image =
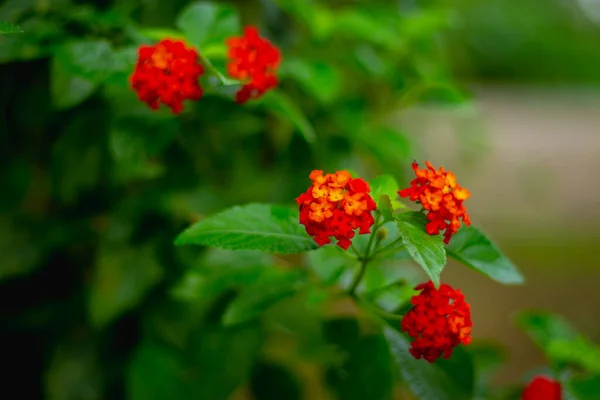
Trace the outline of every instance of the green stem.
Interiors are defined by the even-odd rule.
[[[403,245],[401,245],[397,247],[395,247],[397,244],[402,242],[402,238],[397,238],[397,239],[393,241],[385,246],[377,250],[373,255],[378,255],[382,253],[392,249],[396,250],[400,249]]]
[[[377,306],[365,300],[364,299],[361,303],[363,304],[369,309],[380,316],[388,319],[397,320],[402,320],[403,316],[390,313],[381,309]]]
[[[365,252],[360,258],[361,262],[358,273],[355,276],[351,286],[349,290],[349,294],[355,298],[355,292],[366,271],[367,264],[370,260],[371,247],[376,236],[376,232],[380,227],[379,220],[380,222],[380,213],[376,210],[376,216],[373,230],[370,236],[366,247]]]

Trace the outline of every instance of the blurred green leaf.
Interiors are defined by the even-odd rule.
[[[501,283],[508,284],[518,284],[523,283],[524,279],[518,269],[479,229],[472,226],[462,227],[452,238],[446,249],[448,255],[471,268]]]
[[[10,24],[6,22],[0,21],[0,34],[8,34],[19,33],[23,33],[23,30],[19,27],[15,25]]]
[[[468,398],[472,398],[474,390],[475,380],[475,367],[473,358],[470,353],[466,351],[464,346],[459,345],[454,349],[450,359],[439,358],[434,363],[441,368],[451,380]]]
[[[104,247],[100,251],[90,290],[90,294],[88,308],[91,321],[95,326],[102,327],[121,314],[136,306],[143,298],[147,291],[161,280],[163,272],[154,255],[155,250],[151,245],[139,248],[123,247]]]
[[[251,377],[250,387],[254,399],[259,400],[302,400],[302,388],[299,380],[289,369],[278,363],[263,361],[254,367]]]
[[[244,288],[241,292],[228,306],[223,317],[223,322],[225,326],[230,326],[242,323],[253,319],[259,316],[270,307],[277,302],[285,298],[293,295],[303,288],[306,282],[306,277],[303,271],[296,270],[288,271],[279,271],[271,269],[266,269],[257,282]]]
[[[52,188],[57,196],[63,203],[72,204],[76,202],[81,192],[94,188],[102,178],[103,168],[107,159],[105,138],[106,116],[105,110],[97,111],[90,109],[79,113],[69,120],[61,134],[52,146],[52,161],[51,168]]]
[[[150,39],[155,41],[159,41],[165,39],[179,40],[185,42],[188,46],[192,44],[188,43],[186,35],[176,30],[171,29],[167,28],[145,28],[140,30],[140,34]]]
[[[164,172],[164,166],[157,160],[153,160],[151,156],[156,156],[172,141],[179,131],[179,125],[176,119],[153,121],[135,119],[123,120],[114,124],[109,134],[109,148],[114,164],[116,180],[121,182],[136,179],[152,179],[161,176]]]
[[[4,216],[0,218],[0,252],[3,256],[0,262],[0,280],[29,273],[41,263],[45,254],[44,244],[41,240],[30,235],[27,230],[15,224],[10,218]]]
[[[97,83],[85,78],[80,77],[71,73],[69,65],[64,65],[60,57],[54,57],[51,66],[51,86],[53,102],[58,109],[65,109],[73,107],[86,100],[97,89]]]
[[[446,255],[441,235],[431,235],[427,234],[425,227],[427,220],[424,214],[417,212],[405,212],[397,216],[397,223],[400,234],[408,252],[411,256],[423,269],[437,287],[440,282],[440,275],[446,263]]]
[[[570,393],[576,398],[572,400],[595,400],[600,398],[600,375],[588,377],[582,378],[577,378],[569,380],[567,386],[570,392]]]
[[[386,195],[389,200],[385,200],[393,209],[402,208],[407,208],[397,200],[398,196],[399,186],[396,180],[393,176],[385,174],[376,177],[370,180],[371,195],[374,201],[378,204],[378,208],[381,207],[380,203],[382,195]]]
[[[504,354],[504,349],[498,345],[493,343],[478,341],[473,342],[464,348],[472,357],[475,368],[475,391],[474,400],[484,400],[491,397],[490,390],[491,383],[494,375],[502,365],[506,358]]]
[[[316,274],[325,284],[330,285],[335,284],[343,273],[346,268],[350,266],[351,263],[356,263],[356,260],[336,246],[324,246],[307,254],[311,268]]]
[[[155,400],[171,398],[184,399],[193,398],[193,393],[190,389],[189,377],[186,380],[186,371],[182,362],[178,356],[168,348],[148,341],[144,341],[138,347],[129,368],[127,378],[127,398],[134,400]]]
[[[236,8],[228,5],[218,4],[210,2],[196,2],[191,4],[180,13],[175,25],[187,35],[188,40],[197,46],[201,52],[208,43],[222,42],[227,38],[240,33],[240,26]]]
[[[522,311],[517,316],[517,323],[544,352],[552,361],[559,363],[564,363],[575,364],[595,373],[600,373],[600,346],[594,344],[584,337],[562,317],[547,312],[535,311]]]
[[[383,218],[383,221],[388,222],[394,220],[393,207],[389,196],[384,194],[380,196],[378,201],[376,201],[378,210],[381,214]]]
[[[190,344],[188,350],[188,357],[193,363],[190,379],[193,383],[194,393],[194,399],[227,400],[235,390],[246,382],[258,357],[263,340],[263,333],[257,324],[244,324],[228,328],[214,327],[200,327],[190,338]]]
[[[565,320],[561,317],[547,312],[530,310],[532,311],[522,311],[517,314],[516,320],[518,326],[526,332],[535,343],[543,349],[547,349],[553,339],[558,339],[575,340],[578,335],[577,331]]]
[[[576,340],[564,339],[555,339],[551,341],[547,349],[547,353],[549,358],[557,361],[576,364],[591,372],[600,373],[600,346],[593,344],[587,339],[579,336]]]
[[[74,341],[56,346],[49,366],[45,376],[45,390],[46,398],[50,400],[94,400],[100,397],[102,385],[102,372],[97,357],[96,350],[91,343],[78,343]]]
[[[342,81],[339,70],[327,63],[320,61],[309,61],[304,59],[294,58],[292,59],[284,58],[281,68],[281,75],[295,80],[320,102],[324,104],[329,104],[335,100],[340,90]]]
[[[264,95],[256,104],[260,104],[277,115],[290,121],[298,130],[303,136],[308,143],[313,143],[316,139],[314,128],[310,122],[303,113],[299,106],[290,98],[286,94],[279,90],[271,90]]]
[[[466,400],[470,397],[461,391],[448,376],[438,365],[429,363],[423,359],[417,360],[409,353],[410,344],[409,340],[401,333],[389,327],[384,327],[384,334],[388,342],[392,357],[401,378],[415,396],[421,400]]]
[[[392,375],[390,353],[385,337],[381,334],[371,334],[363,336],[357,331],[358,327],[352,320],[338,319],[324,322],[325,336],[330,343],[337,346],[341,354],[343,361],[340,365],[330,367],[326,372],[326,381],[340,399],[357,400],[371,399],[376,400],[386,400],[391,397],[392,385]]]
[[[298,223],[298,211],[283,206],[256,203],[243,206],[236,206],[196,223],[178,236],[175,241],[175,245],[182,245],[193,244],[218,247],[236,250],[242,249],[251,250],[260,250],[272,253],[287,254],[297,253],[317,248],[316,244],[312,238],[307,235],[303,226]]]
[[[102,83],[113,75],[124,71],[129,72],[131,68],[130,60],[122,54],[116,52],[107,40],[101,39],[99,40],[84,40],[67,43],[60,47],[55,52],[55,57],[65,70],[65,72],[93,82],[97,84]]]

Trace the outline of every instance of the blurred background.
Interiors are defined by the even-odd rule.
[[[595,342],[600,342],[600,271],[597,254],[600,245],[600,97],[600,0],[424,0],[220,1],[239,11],[242,24],[255,23],[284,51],[281,89],[292,101],[279,107],[267,101],[246,109],[232,104],[228,92],[210,91],[178,119],[165,113],[151,113],[126,86],[137,46],[156,37],[148,29],[183,29],[176,19],[191,1],[7,0],[0,4],[0,20],[21,25],[25,34],[0,36],[0,151],[1,183],[0,349],[8,387],[18,387],[22,398],[77,399],[153,398],[144,395],[126,396],[143,376],[153,376],[152,357],[134,359],[138,345],[158,336],[177,343],[179,308],[172,304],[171,287],[189,278],[189,264],[196,265],[197,249],[173,250],[172,239],[199,216],[213,213],[227,206],[254,201],[290,202],[306,188],[311,168],[349,168],[367,177],[390,172],[405,186],[413,158],[452,170],[473,195],[466,203],[472,220],[493,238],[522,271],[528,281],[522,286],[503,286],[458,265],[449,265],[441,279],[463,290],[473,307],[474,337],[496,340],[507,348],[507,362],[495,377],[495,384],[513,383],[531,369],[546,363],[542,355],[514,325],[513,312],[526,308],[543,308],[562,314]],[[318,147],[310,147],[304,139],[311,133],[307,121],[316,131]],[[89,67],[105,59],[126,60],[118,66]],[[97,43],[107,39],[112,50]],[[330,29],[336,17],[343,22]],[[94,48],[94,55],[79,50]]]

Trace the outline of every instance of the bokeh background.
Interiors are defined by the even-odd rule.
[[[406,183],[411,159],[428,160],[452,170],[473,195],[467,204],[471,216],[521,269],[527,281],[523,286],[505,287],[469,270],[450,264],[441,277],[464,291],[473,307],[474,337],[496,340],[506,346],[508,361],[494,378],[497,385],[516,381],[528,370],[545,363],[543,356],[513,322],[514,312],[524,308],[542,308],[560,313],[594,341],[600,342],[600,304],[598,252],[600,248],[600,65],[600,0],[427,0],[305,1],[334,9],[396,9],[400,15],[426,11],[427,17],[410,26],[412,57],[404,57],[380,31],[373,32],[383,49],[376,54],[361,42],[320,41],[310,56],[336,58],[342,70],[346,53],[356,49],[357,58],[370,65],[346,91],[330,85],[329,70],[318,63],[308,69],[289,63],[282,86],[293,99],[320,96],[316,102],[298,100],[323,142],[319,151],[310,150],[297,131],[303,129],[273,117],[268,107],[251,114],[210,93],[174,126],[170,117],[154,117],[127,92],[126,70],[116,72],[117,89],[96,92],[85,100],[57,99],[57,94],[83,90],[80,81],[54,88],[56,45],[69,41],[109,37],[112,44],[133,46],[139,38],[133,30],[142,27],[169,27],[190,1],[131,1],[5,0],[0,6],[0,20],[21,24],[24,38],[0,37],[1,114],[2,216],[0,246],[4,267],[0,267],[0,347],[7,388],[21,388],[23,398],[71,399],[122,398],[126,384],[124,369],[151,316],[169,314],[168,289],[184,275],[185,266],[170,249],[170,240],[199,214],[209,214],[229,205],[254,201],[288,201],[305,189],[307,172],[317,165],[331,168],[344,167],[373,175],[378,172],[392,173]],[[134,264],[141,255],[128,253],[128,248],[159,248],[161,263],[169,266],[169,271],[127,274],[128,285],[144,285],[127,311],[100,330],[91,329],[87,312],[102,320],[107,315],[101,305],[85,305],[97,282],[94,261],[107,240],[116,243],[110,257]],[[238,1],[226,2],[240,9],[245,23],[259,23],[283,49],[296,49],[295,58],[309,53],[300,42],[310,36],[300,11],[297,24],[288,23],[301,1]],[[376,148],[366,151],[376,132],[345,136],[362,109],[385,109],[388,123],[406,145],[395,155]],[[121,132],[131,123],[146,118],[145,132],[162,132],[157,149],[136,165],[112,166],[138,144],[128,136],[101,136],[113,115]],[[398,104],[390,99],[431,76],[452,86],[444,96]],[[124,15],[136,22],[123,33]],[[56,389],[55,385],[77,387],[69,392]],[[100,398],[94,388],[108,386]]]

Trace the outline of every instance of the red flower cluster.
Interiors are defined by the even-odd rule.
[[[194,100],[200,99],[203,93],[197,79],[205,72],[202,66],[198,61],[198,53],[193,49],[187,48],[183,42],[166,39],[153,46],[141,46],[138,51],[138,61],[130,80],[132,87],[137,93],[140,100],[146,103],[153,109],[158,109],[161,102],[169,106],[174,114],[179,114],[183,109],[182,101],[187,99]]]
[[[459,343],[467,344],[471,342],[471,335],[472,326],[470,310],[470,305],[465,301],[464,296],[459,290],[454,290],[448,284],[443,284],[437,290],[431,281],[417,286],[414,288],[422,292],[411,299],[413,306],[409,312],[405,314],[401,322],[401,328],[415,339],[411,343],[410,353],[417,359],[424,358],[431,363],[442,355],[446,359],[450,357],[454,349]]]
[[[355,234],[354,230],[358,228],[360,234],[370,233],[370,229],[375,221],[371,213],[377,206],[369,194],[370,190],[368,183],[359,178],[355,179],[346,171],[338,171],[334,174],[327,174],[323,176],[323,170],[313,170],[309,176],[313,183],[310,188],[296,199],[300,210],[300,223],[304,225],[308,234],[314,238],[315,242],[321,246],[331,242],[330,236],[336,237],[338,245],[344,249],[348,249]]]
[[[562,400],[562,392],[560,383],[544,376],[535,376],[534,378],[525,389],[522,394],[522,400]]]
[[[277,86],[278,80],[275,74],[281,60],[280,51],[267,40],[259,36],[257,28],[249,26],[244,29],[244,35],[241,37],[233,37],[228,39],[226,43],[229,47],[228,56],[230,61],[227,67],[230,76],[245,83],[236,95],[236,102],[242,104],[252,98],[258,98],[263,95],[266,91]]]
[[[428,211],[427,217],[430,222],[426,226],[427,233],[431,235],[437,235],[444,229],[444,242],[448,244],[452,235],[456,233],[461,225],[461,221],[468,226],[471,222],[462,202],[470,197],[469,191],[459,186],[453,173],[444,171],[443,166],[437,170],[426,160],[427,169],[418,169],[418,163],[413,162],[412,167],[417,177],[411,182],[411,186],[398,192],[402,198],[410,197],[410,201],[419,201],[423,208]]]

